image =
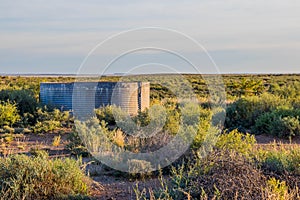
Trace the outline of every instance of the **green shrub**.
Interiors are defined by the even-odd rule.
[[[255,121],[255,125],[252,129],[257,133],[271,134],[275,136],[284,137],[292,137],[298,135],[300,135],[300,120],[299,122],[300,111],[299,109],[295,109],[284,107],[275,110],[271,112],[266,113],[262,115]]]
[[[284,85],[280,87],[279,85],[275,83],[271,88],[270,86],[270,92],[275,95],[282,97],[280,98],[290,99],[294,98],[299,97],[300,93],[300,84],[297,80],[297,82],[293,82],[289,84],[284,84]]]
[[[33,92],[30,90],[1,90],[0,93],[0,101],[8,101],[15,102],[21,116],[22,116],[26,113],[35,114],[38,104]]]
[[[83,171],[80,168],[80,162],[69,158],[49,160],[45,154],[41,156],[30,157],[23,155],[13,155],[6,158],[0,158],[0,199],[10,200],[17,199],[61,199],[66,196],[71,196],[84,195],[88,193],[88,183]]]
[[[149,125],[151,119],[149,114],[149,110],[147,109],[148,110],[141,112],[140,110],[137,115],[133,117],[133,121],[139,126],[144,127],[148,125]]]
[[[104,106],[106,107],[101,107],[97,109],[95,109],[95,112],[96,116],[99,120],[100,121],[104,121],[110,125],[114,125],[116,124],[115,119],[113,115],[113,106]]]
[[[283,200],[291,199],[289,194],[288,193],[288,186],[287,186],[285,181],[281,181],[274,178],[272,178],[267,181],[266,192],[266,200],[268,196],[270,199]]]
[[[110,151],[111,149],[114,135],[114,131],[109,131],[107,127],[107,124],[104,120],[100,123],[98,119],[94,117],[89,120],[81,122],[76,120],[75,123],[76,127],[76,131],[82,142],[87,149],[91,152],[98,152],[100,148],[104,151]]]
[[[205,140],[210,136],[214,138],[216,137],[218,133],[218,129],[215,127],[213,127],[211,122],[212,118],[212,114],[210,110],[201,108],[200,111],[200,115],[199,122],[197,128],[197,133],[194,139],[192,147],[197,149],[198,148],[202,145]]]
[[[287,105],[289,106],[289,104],[285,99],[281,99],[280,97],[265,93],[263,95],[257,96],[241,98],[229,105],[228,105],[226,113],[225,127],[230,129],[235,128],[241,127],[246,129],[250,129],[251,127],[255,125],[255,120],[262,115],[267,112],[273,111],[274,110],[278,107],[280,106]]]
[[[39,120],[33,128],[34,133],[45,133],[52,132],[58,128],[61,127],[61,123],[59,121],[51,120],[45,120],[47,121],[39,122]]]
[[[220,135],[216,144],[216,147],[222,150],[232,150],[239,153],[243,155],[251,155],[253,148],[253,147],[256,142],[256,140],[254,136],[249,134],[243,134],[238,132],[236,129],[232,131],[231,132]]]
[[[153,105],[150,109],[143,112],[139,112],[137,116],[132,117],[128,115],[125,111],[118,107],[113,107],[113,112],[115,116],[117,126],[125,133],[128,135],[136,135],[149,137],[157,132],[162,130],[165,124],[166,119],[166,115],[165,111],[163,107],[158,105]]]
[[[255,155],[260,164],[264,170],[275,172],[275,173],[280,174],[287,172],[295,174],[300,174],[300,168],[299,170],[300,162],[300,148],[298,147],[287,149],[282,145],[274,144],[274,147],[271,149],[260,149]]]
[[[20,116],[17,109],[16,104],[14,104],[8,101],[4,102],[0,101],[0,127],[6,125],[10,126],[14,124],[19,120],[20,120]]]
[[[40,108],[40,109],[37,110],[37,121],[33,129],[35,133],[45,133],[54,131],[58,129],[59,128],[64,127],[69,128],[73,121],[73,120],[70,116],[68,111],[66,111],[62,112],[57,109],[52,110],[54,111],[49,112]]]
[[[83,157],[86,157],[90,155],[87,149],[84,145],[77,131],[73,131],[74,132],[70,132],[72,133],[68,135],[68,139],[70,142],[66,145],[66,149],[70,151],[73,155],[79,155]]]
[[[180,121],[180,115],[179,110],[178,112],[175,108],[174,110],[167,110],[167,113],[166,122],[163,128],[166,131],[172,135],[176,135],[179,129]]]

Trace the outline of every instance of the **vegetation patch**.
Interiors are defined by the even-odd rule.
[[[89,181],[80,167],[81,162],[69,158],[63,159],[53,159],[55,160],[48,159],[48,155],[44,152],[41,152],[32,158],[25,155],[13,155],[6,158],[0,158],[0,199],[6,200],[21,199],[60,199],[70,197],[74,197],[88,194],[88,189]]]

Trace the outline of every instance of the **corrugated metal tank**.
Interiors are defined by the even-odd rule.
[[[72,95],[74,83],[41,83],[40,86],[40,102],[44,105],[52,106],[57,108],[61,110],[72,110]]]
[[[72,111],[74,112],[75,116],[85,117],[89,118],[88,117],[92,115],[93,111],[96,107],[96,97],[95,99],[97,88],[97,82],[75,82],[74,85],[72,93]]]
[[[48,105],[53,106],[61,110],[74,110],[73,106],[81,113],[87,113],[92,112],[94,108],[98,108],[102,106],[112,105],[113,104],[120,107],[129,114],[133,115],[137,114],[139,110],[143,111],[147,108],[149,108],[150,100],[150,82],[76,82],[74,83],[40,83],[40,102],[44,105]]]
[[[144,111],[150,107],[150,83],[148,82],[139,82],[139,90],[140,88],[139,95],[139,101],[138,99],[139,105],[139,110]]]
[[[137,82],[129,83],[124,82],[120,82],[115,86],[112,97],[112,104],[117,106],[119,107],[126,112],[132,115],[136,115],[137,114],[139,109],[138,104],[139,106],[138,97],[138,90],[139,90],[138,86],[139,86]]]

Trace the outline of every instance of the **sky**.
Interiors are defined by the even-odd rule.
[[[188,56],[200,58],[205,57],[207,51],[216,65],[210,65],[205,61],[200,71],[206,73],[217,71],[221,73],[300,73],[300,0],[192,0],[188,1],[168,0],[163,1],[113,0],[108,1],[96,0],[54,0],[50,1],[36,0],[0,0],[0,73],[73,73],[78,73],[82,68],[84,61],[93,49],[108,38],[121,32],[144,27],[158,27],[162,29],[173,30],[183,35],[191,37],[201,45],[205,51],[193,48],[187,42],[169,38],[167,33],[155,41],[150,32],[143,35],[133,35],[118,43],[111,41],[106,51],[98,51],[97,58],[90,62],[95,67],[101,68],[102,59],[108,60],[117,56],[115,49],[121,49],[125,46],[130,47],[131,43],[142,44],[146,41],[151,47],[151,41],[156,45],[166,43],[181,47],[180,51],[185,51]],[[150,72],[162,66],[167,65],[176,71],[184,73],[192,72],[186,64],[166,52],[145,50],[132,53],[114,63],[107,73],[127,73],[131,68],[143,65],[149,67],[139,71]]]

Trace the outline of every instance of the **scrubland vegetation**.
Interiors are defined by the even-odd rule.
[[[75,81],[69,77],[52,78],[24,77],[0,77],[0,199],[77,199],[88,198],[89,192],[90,178],[86,175],[81,161],[73,158],[49,158],[45,152],[37,150],[31,151],[30,155],[8,155],[5,150],[17,135],[37,134],[35,135],[54,134],[53,146],[60,145],[61,135],[68,133],[70,140],[65,147],[72,155],[81,156],[91,156],[86,149],[110,148],[114,145],[121,149],[137,153],[144,153],[154,151],[166,145],[178,133],[187,137],[193,132],[194,139],[189,149],[171,166],[158,170],[146,175],[135,175],[135,168],[143,168],[147,171],[157,167],[144,160],[131,160],[129,166],[131,174],[123,175],[144,179],[156,177],[160,179],[160,186],[153,188],[133,188],[136,199],[283,199],[300,199],[300,147],[292,142],[300,136],[300,75],[223,75],[226,92],[226,107],[217,107],[209,99],[209,94],[204,80],[199,75],[184,75],[191,85],[200,102],[197,106],[193,105],[185,105],[186,109],[182,109],[182,102],[174,97],[174,93],[158,83],[151,84],[151,104],[163,106],[166,110],[166,115],[156,107],[155,111],[157,115],[152,115],[150,109],[135,116],[130,119],[122,118],[122,112],[117,110],[118,119],[115,119],[117,109],[112,106],[103,107],[95,110],[95,117],[85,122],[79,122],[68,112],[63,112],[57,109],[40,105],[38,95],[40,82]],[[276,139],[290,139],[291,145],[275,143],[267,145],[259,145],[254,136],[260,134],[267,135]],[[151,138],[139,138],[135,137],[130,133],[137,132],[141,135],[150,133],[143,130],[147,126],[150,131],[159,131]],[[93,127],[93,133],[88,135],[94,139],[85,140],[81,137],[87,129]],[[157,78],[150,76],[130,77],[135,80],[152,80]],[[164,76],[165,82],[172,84],[176,76]],[[205,146],[205,150],[208,154],[203,157],[204,145],[208,137],[212,146]],[[103,77],[107,81],[118,81],[118,77]],[[219,117],[226,113],[224,123]],[[180,129],[180,123],[185,124],[184,129]],[[166,123],[161,124],[162,118],[166,118]],[[99,136],[106,136],[100,141]]]

